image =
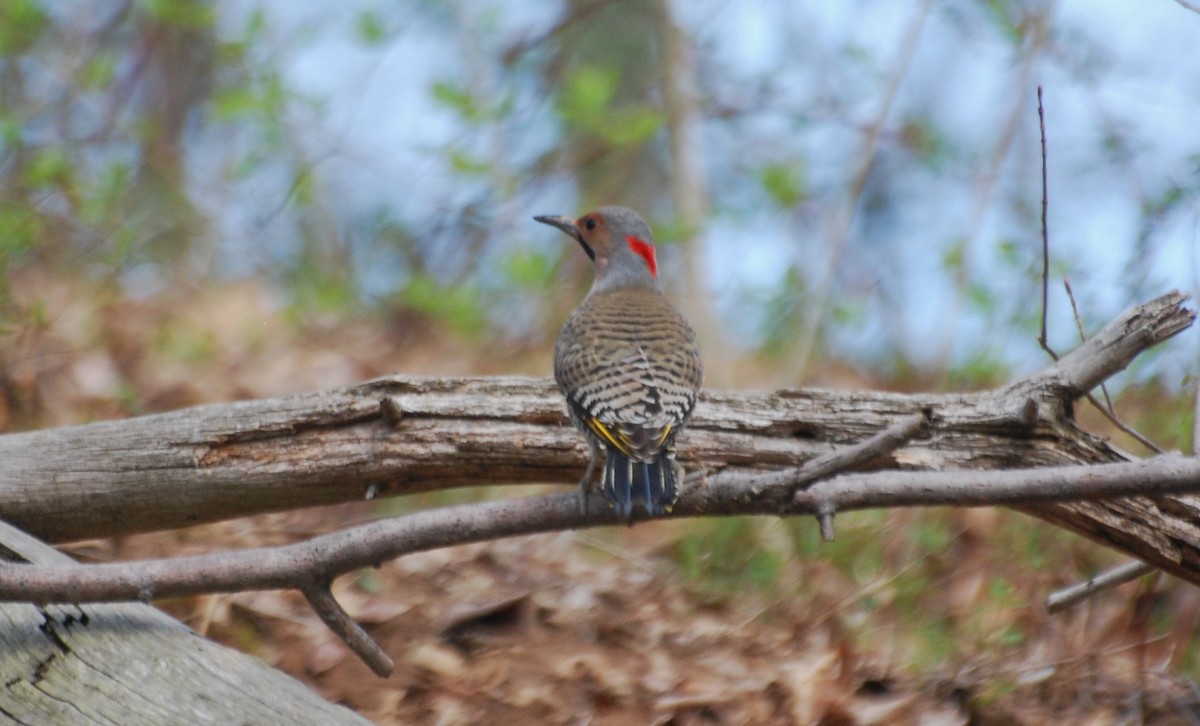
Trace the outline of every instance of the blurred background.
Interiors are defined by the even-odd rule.
[[[556,330],[591,282],[588,261],[565,236],[531,221],[534,214],[579,214],[603,203],[633,206],[652,222],[667,289],[699,329],[711,388],[810,386],[954,391],[998,385],[1041,368],[1042,193],[1037,86],[1043,85],[1048,149],[1049,343],[1064,353],[1080,335],[1062,280],[1070,279],[1084,332],[1169,289],[1200,290],[1200,13],[1183,0],[1128,3],[1073,0],[856,0],[851,2],[608,0],[350,0],[336,4],[241,0],[0,0],[0,428],[12,431],[343,385],[386,373],[548,375]],[[1104,690],[1096,672],[1062,668],[1122,653],[1114,699],[1196,677],[1194,589],[1150,577],[1097,599],[1094,617],[1057,622],[1039,610],[1045,592],[1119,560],[1080,539],[1006,511],[934,511],[845,516],[837,544],[820,545],[812,523],[730,519],[568,537],[565,557],[578,565],[645,568],[678,585],[689,608],[731,607],[745,626],[774,622],[841,648],[860,648],[928,696],[936,679],[984,659],[988,700],[1050,710]],[[1200,338],[1192,330],[1138,361],[1109,385],[1119,414],[1165,449],[1190,453]],[[295,516],[83,545],[76,554],[105,559],[289,539],[363,518],[474,496],[470,493]],[[196,628],[271,658],[274,628],[306,617],[302,607],[282,620],[247,595],[189,599],[171,607]],[[339,659],[290,669],[383,721],[391,711],[338,692],[329,673],[360,667]],[[1141,455],[1144,448],[1087,411],[1084,424]],[[616,704],[645,704],[621,691]]]

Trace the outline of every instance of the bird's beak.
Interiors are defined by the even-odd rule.
[[[575,223],[570,217],[559,215],[542,215],[534,217],[535,221],[552,226],[557,228],[577,241],[591,260],[595,261],[595,253],[583,238],[581,233]]]

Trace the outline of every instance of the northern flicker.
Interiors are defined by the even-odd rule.
[[[586,300],[568,317],[556,341],[554,355],[555,379],[566,397],[570,418],[586,439],[590,452],[589,466],[579,484],[580,508],[585,512],[591,481],[601,450],[605,456],[601,491],[620,519],[630,522],[636,502],[651,516],[667,512],[677,499],[682,470],[675,458],[675,439],[693,411],[704,374],[695,333],[682,315],[667,301],[659,278],[652,236],[647,224],[632,209],[606,206],[574,220],[564,216],[537,216],[535,220],[558,228],[577,241],[594,264],[595,278]]]

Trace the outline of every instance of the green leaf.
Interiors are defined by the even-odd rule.
[[[456,172],[472,176],[481,176],[487,173],[490,167],[487,163],[474,159],[465,152],[459,149],[455,149],[450,152],[449,157],[451,168]]]
[[[69,177],[70,161],[64,150],[59,147],[49,147],[38,150],[26,170],[25,181],[31,188],[43,188],[65,182]]]
[[[216,9],[211,2],[204,0],[140,0],[139,5],[146,14],[163,23],[185,29],[201,29],[210,27],[214,24],[216,17]]]
[[[382,44],[387,38],[387,31],[384,23],[379,14],[370,9],[359,14],[356,25],[356,30],[358,37],[364,44],[373,46]]]
[[[296,206],[304,208],[311,205],[314,198],[314,188],[315,180],[312,165],[304,165],[297,171],[293,181],[291,192],[291,198]]]
[[[648,140],[658,132],[665,122],[664,116],[654,108],[644,108],[626,109],[610,115],[605,123],[593,129],[614,146],[620,147],[636,145]]]
[[[956,271],[963,265],[965,257],[966,240],[961,238],[957,240],[946,249],[942,256],[941,264],[944,270],[951,271]]]
[[[115,61],[112,55],[107,53],[97,53],[88,60],[80,71],[79,80],[80,86],[86,89],[102,90],[107,88],[112,82],[115,75]]]
[[[994,24],[1009,42],[1017,46],[1022,42],[1023,30],[1014,15],[1012,4],[1006,0],[986,0],[985,7]]]
[[[998,303],[996,296],[988,287],[981,283],[977,282],[971,282],[966,289],[966,295],[968,300],[975,308],[984,313],[990,313],[995,311]]]
[[[114,162],[102,171],[95,182],[87,189],[80,212],[82,219],[93,224],[100,224],[119,214],[119,203],[130,186],[130,169],[125,163]]]
[[[0,205],[0,270],[3,270],[3,263],[14,260],[33,248],[44,231],[44,224],[42,218],[28,210]]]
[[[476,122],[482,120],[486,115],[473,96],[466,90],[449,82],[442,81],[434,84],[431,90],[434,100],[454,111],[465,120]]]
[[[0,117],[0,139],[6,149],[13,149],[21,146],[23,141],[23,127],[19,119],[3,113]]]
[[[413,277],[400,294],[400,300],[411,309],[423,313],[444,324],[455,333],[468,337],[475,337],[484,330],[486,326],[478,289],[468,284],[453,286],[443,285],[429,275],[421,274]]]
[[[774,203],[785,209],[793,207],[805,199],[808,195],[807,181],[804,168],[796,163],[778,163],[765,166],[759,173],[759,181]]]
[[[49,26],[49,18],[38,2],[34,0],[4,0],[0,5],[0,55],[18,55],[26,52],[38,42]]]
[[[532,290],[544,290],[550,288],[557,278],[555,265],[552,258],[539,252],[523,251],[516,251],[507,255],[502,264],[502,268],[509,284],[514,287]]]
[[[212,102],[214,120],[227,122],[250,116],[260,108],[260,102],[258,97],[250,88],[243,86],[220,89],[214,96]]]
[[[567,75],[558,102],[558,111],[563,118],[575,124],[587,127],[590,119],[607,118],[609,106],[617,88],[618,76],[616,72],[588,66],[584,66],[575,70]]]

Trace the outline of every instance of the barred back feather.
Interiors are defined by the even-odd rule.
[[[679,495],[674,451],[675,438],[692,413],[704,375],[696,335],[685,319],[657,289],[621,288],[592,294],[567,320],[556,342],[554,360],[555,378],[566,397],[572,421],[583,432],[594,455],[598,447],[606,453],[601,491],[620,517],[628,520],[637,502],[651,515],[667,511]]]

